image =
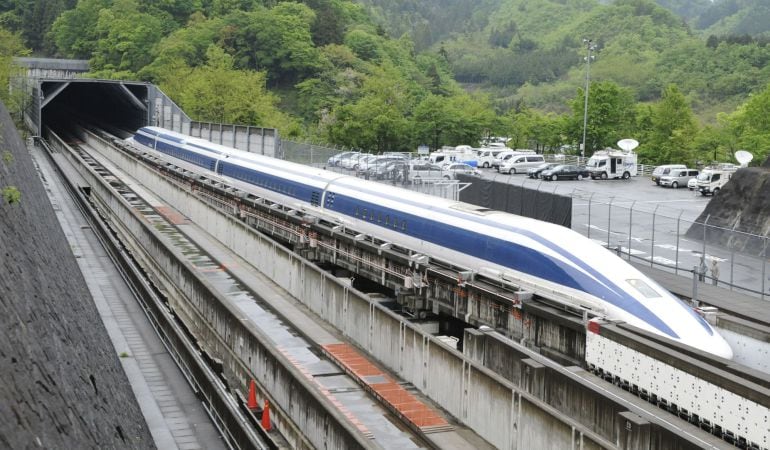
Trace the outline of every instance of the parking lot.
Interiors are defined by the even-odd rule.
[[[533,189],[539,189],[588,200],[593,196],[593,201],[609,203],[611,199],[614,205],[628,207],[633,204],[635,209],[652,212],[657,207],[661,212],[665,211],[678,216],[681,210],[683,219],[693,221],[699,216],[712,197],[705,197],[694,191],[683,188],[674,189],[655,185],[649,177],[643,176],[632,177],[627,180],[591,180],[593,179],[547,181],[529,178],[523,174],[508,175],[499,173],[492,169],[481,169],[482,177],[502,182],[513,183]],[[580,206],[578,201],[572,206]]]

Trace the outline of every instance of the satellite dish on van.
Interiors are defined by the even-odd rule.
[[[741,167],[745,167],[747,166],[749,162],[751,162],[753,158],[753,154],[747,151],[743,150],[738,150],[734,155],[736,159],[739,163]]]
[[[633,139],[623,139],[619,141],[618,140],[617,144],[621,149],[627,152],[630,152],[639,146],[639,142]]]

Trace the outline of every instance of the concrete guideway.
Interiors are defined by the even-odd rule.
[[[62,181],[40,149],[34,146],[31,151],[59,220],[70,244],[116,351],[121,356],[120,360],[157,446],[163,449],[227,449],[217,430],[212,424],[206,412],[137,304],[131,292],[109,260],[96,237],[72,200],[62,187]]]
[[[422,330],[326,273],[269,238],[257,233],[241,221],[203,202],[187,184],[162,176],[148,165],[98,139],[88,139],[102,152],[131,174],[144,185],[214,236],[221,244],[234,251],[280,285],[294,297],[324,319],[379,362],[397,373],[490,443],[501,448],[526,448],[533,445],[542,448],[561,448],[569,442],[591,447],[612,447],[611,443],[588,427],[574,422],[570,417],[556,410],[454,350],[450,349]],[[232,339],[247,338],[239,330],[235,330]],[[430,438],[435,441],[448,433],[434,433]],[[450,442],[442,442],[441,447],[457,447]]]
[[[343,372],[315,356],[312,348],[302,343],[304,337],[285,327],[284,320],[270,311],[271,307],[259,306],[249,291],[257,291],[268,297],[277,298],[282,296],[277,286],[267,286],[264,279],[255,282],[254,278],[264,278],[248,267],[247,263],[238,260],[226,250],[214,248],[215,258],[200,249],[184,235],[172,230],[183,229],[204,245],[215,246],[211,238],[199,231],[183,217],[150,194],[137,183],[129,182],[132,188],[148,199],[148,203],[154,206],[155,210],[140,208],[145,218],[162,234],[168,235],[170,242],[182,252],[202,277],[232,300],[246,317],[265,332],[276,345],[282,346],[282,350],[289,353],[294,360],[303,361],[304,369],[325,380],[346,378]],[[343,386],[334,388],[336,401],[347,411],[355,411],[355,421],[366,425],[367,434],[386,448],[417,448],[410,432],[405,433],[394,426],[393,418],[382,420],[390,414],[380,407],[374,399],[370,399],[354,382],[343,382]],[[300,329],[309,330],[317,327],[313,319],[294,313],[294,320],[298,320]],[[319,338],[321,342],[340,342],[328,334]],[[121,177],[126,176],[113,166],[108,169]],[[241,285],[240,279],[250,280],[251,288]],[[238,279],[232,276],[232,272],[238,272]],[[177,226],[168,226],[171,221]],[[136,199],[128,201],[134,204]],[[263,392],[259,398],[265,398]],[[278,405],[271,401],[271,405]]]
[[[191,260],[201,274],[226,296],[230,296],[245,316],[266,333],[280,352],[308,378],[350,422],[366,435],[386,448],[416,448],[413,438],[394,425],[387,408],[383,408],[340,369],[324,358],[318,358],[316,346],[343,345],[344,339],[303,308],[282,289],[220,244],[177,211],[149,192],[129,176],[105,159],[95,155],[110,172],[122,179],[161,215],[184,234],[168,235],[173,245],[181,248],[184,255]],[[441,436],[442,444],[450,442],[458,446],[484,447],[478,438],[471,444],[458,437]],[[453,427],[447,425],[444,429],[434,428],[426,439],[430,441],[440,431],[444,434],[452,434]],[[154,223],[155,228],[162,229],[162,224]],[[418,426],[418,431],[426,432]],[[153,218],[147,216],[152,223]]]

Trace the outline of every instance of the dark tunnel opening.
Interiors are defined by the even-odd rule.
[[[148,123],[149,84],[88,80],[68,80],[66,81],[45,81],[40,84],[42,96],[48,102],[41,107],[41,129],[48,127],[58,133],[65,133],[74,126],[86,126],[100,128],[122,138]]]

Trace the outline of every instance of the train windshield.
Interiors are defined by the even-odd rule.
[[[627,282],[638,291],[646,298],[661,298],[661,295],[651,287],[644,281],[640,279],[628,279]]]

